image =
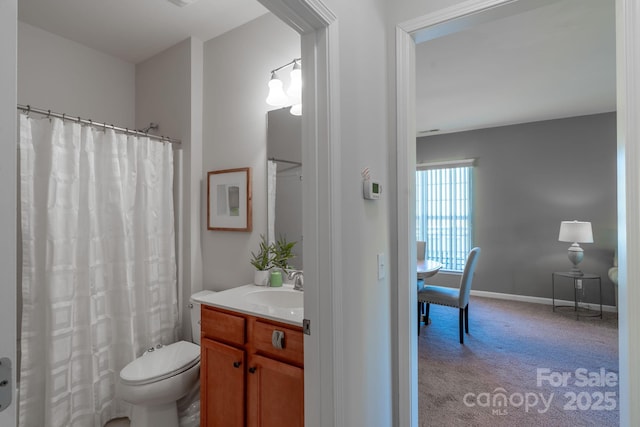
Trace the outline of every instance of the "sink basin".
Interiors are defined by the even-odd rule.
[[[291,290],[260,290],[248,293],[246,296],[246,301],[253,304],[262,305],[271,307],[284,308],[290,309],[303,307],[303,292]]]

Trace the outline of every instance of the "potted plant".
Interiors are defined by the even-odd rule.
[[[286,238],[281,236],[272,246],[273,259],[272,262],[273,266],[282,269],[286,273],[291,267],[289,264],[289,260],[295,257],[293,252],[293,248],[297,242],[288,242]]]
[[[259,249],[257,253],[251,252],[251,257],[250,262],[256,269],[254,276],[254,284],[260,286],[268,286],[270,270],[273,266],[273,257],[272,246],[267,243],[264,235],[261,235],[261,241],[259,245]]]

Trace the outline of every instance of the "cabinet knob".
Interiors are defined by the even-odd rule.
[[[239,368],[241,366],[242,362],[238,361],[234,362],[233,363],[234,368]]]
[[[253,374],[254,373],[256,372],[257,368],[255,367],[250,367],[248,370],[249,372]]]

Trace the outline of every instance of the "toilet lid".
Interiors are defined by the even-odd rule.
[[[145,352],[142,356],[129,363],[120,373],[120,377],[123,382],[129,384],[145,384],[161,380],[178,374],[192,367],[198,363],[200,359],[200,347],[193,343],[185,341],[181,341],[150,351]]]

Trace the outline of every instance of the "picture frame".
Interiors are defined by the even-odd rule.
[[[240,168],[212,171],[207,173],[207,230],[222,231],[252,231],[252,200],[251,167]]]

